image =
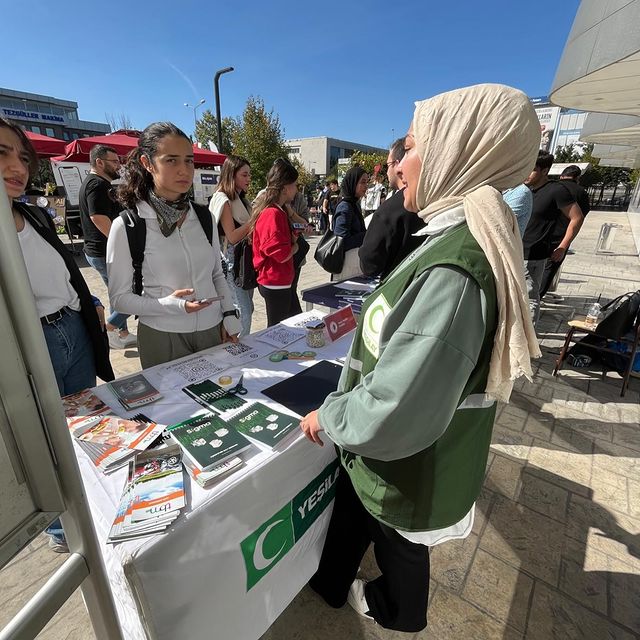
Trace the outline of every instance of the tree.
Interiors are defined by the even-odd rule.
[[[272,109],[268,112],[261,97],[249,96],[243,114],[236,122],[237,126],[232,133],[232,146],[235,154],[245,157],[251,162],[252,181],[249,195],[252,197],[266,185],[266,176],[274,161],[280,157],[288,158],[288,150],[284,141],[284,137],[279,118]]]
[[[554,152],[554,161],[560,163],[571,163],[583,161],[584,150],[582,149],[576,148],[574,144],[570,144],[565,146],[556,148]]]
[[[317,181],[316,175],[307,170],[297,157],[292,160],[292,163],[298,171],[299,175],[298,180],[298,184],[300,187],[301,192],[307,193],[310,189],[316,185]]]
[[[105,118],[107,122],[111,127],[112,131],[123,130],[134,130],[135,128],[134,124],[130,117],[126,114],[122,113],[118,114],[109,114],[105,113]]]
[[[387,159],[387,153],[366,153],[359,151],[355,151],[350,159],[350,164],[349,168],[356,166],[362,166],[369,175],[369,176],[373,176],[377,167],[379,171],[382,171],[383,176],[385,175],[382,169]]]
[[[205,148],[209,149],[209,141],[218,145],[217,123],[217,119],[210,109],[206,109],[196,122],[195,133],[195,139]],[[229,117],[222,117],[222,148],[218,151],[228,154],[234,152],[233,139],[234,132],[238,125],[236,119]]]

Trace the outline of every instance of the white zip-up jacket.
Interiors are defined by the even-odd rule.
[[[169,237],[165,237],[160,229],[155,212],[147,202],[137,202],[138,215],[146,222],[146,239],[144,260],[142,265],[143,287],[142,296],[132,293],[133,267],[124,222],[120,216],[113,221],[107,243],[106,259],[109,282],[109,294],[111,307],[119,312],[139,315],[139,321],[156,330],[174,333],[188,333],[210,329],[223,321],[223,311],[234,310],[233,300],[222,270],[217,229],[213,224],[213,245],[209,244],[198,218],[191,206],[181,227],[176,229]],[[198,312],[188,314],[185,309],[185,300],[196,300],[223,295],[223,299]],[[224,326],[228,333],[236,335],[240,330],[240,321],[232,315],[224,318]],[[171,295],[175,290],[192,288],[195,292],[184,300]]]

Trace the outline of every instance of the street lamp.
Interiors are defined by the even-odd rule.
[[[220,76],[226,73],[234,71],[234,67],[227,67],[216,71],[214,78],[214,89],[216,105],[217,132],[218,142],[218,151],[223,154],[222,141],[222,136],[221,115],[219,91],[219,80]]]
[[[197,125],[197,109],[201,106],[207,101],[203,97],[196,105],[192,105],[188,103],[183,103],[185,107],[192,108],[194,113],[194,138],[195,136],[195,129]]]

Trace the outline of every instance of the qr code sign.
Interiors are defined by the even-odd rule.
[[[171,369],[173,373],[178,375],[189,383],[200,381],[216,374],[225,369],[203,358],[197,358],[172,365]]]
[[[253,350],[253,348],[246,345],[240,342],[236,343],[231,343],[225,346],[224,350],[232,356],[238,356]],[[255,357],[253,353],[251,357]]]

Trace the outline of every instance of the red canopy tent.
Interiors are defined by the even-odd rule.
[[[90,149],[95,145],[102,144],[112,147],[120,156],[124,156],[137,146],[140,132],[131,130],[121,130],[107,135],[82,138],[76,140],[67,145],[63,155],[52,158],[58,162],[88,162]],[[215,166],[223,164],[226,155],[202,149],[193,144],[194,152],[194,162],[196,166]]]
[[[26,136],[31,142],[39,158],[49,158],[65,152],[66,143],[62,140],[44,135],[34,133],[29,131],[25,131]]]

